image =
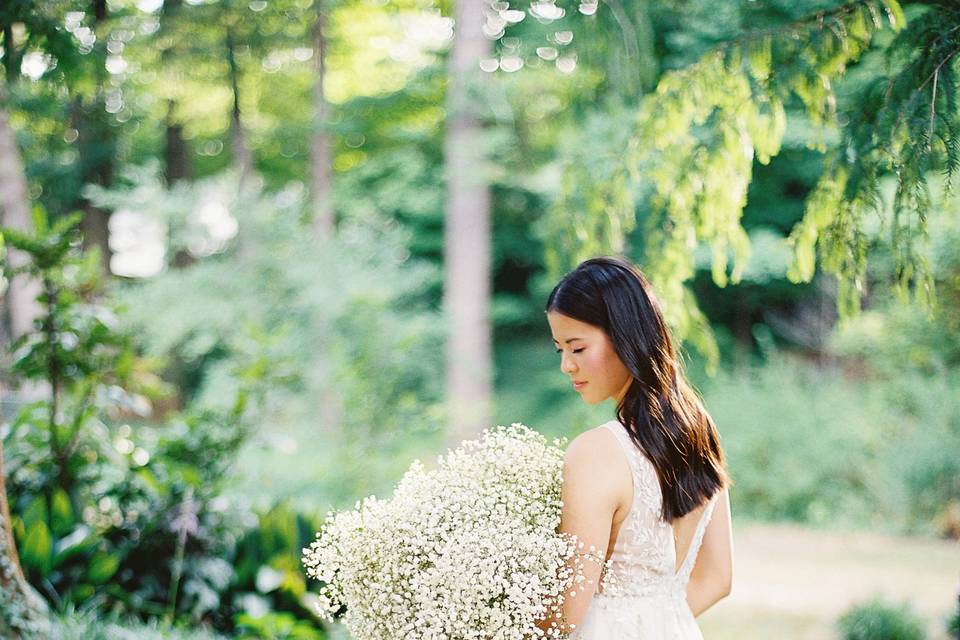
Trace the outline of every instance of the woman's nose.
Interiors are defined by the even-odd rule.
[[[564,373],[571,373],[576,370],[576,366],[568,355],[564,353],[561,358],[561,371]]]

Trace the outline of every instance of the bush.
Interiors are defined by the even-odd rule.
[[[853,607],[840,617],[838,625],[843,640],[922,640],[926,637],[923,621],[914,614],[907,606],[893,607],[878,599]]]
[[[35,218],[37,233],[31,236],[5,230],[11,245],[25,252],[31,260],[15,273],[5,265],[8,278],[26,272],[44,284],[38,301],[43,311],[34,328],[16,342],[12,370],[20,379],[49,390],[45,399],[22,406],[11,424],[0,431],[9,462],[7,466],[12,526],[24,571],[31,582],[58,611],[81,605],[141,616],[198,621],[216,616],[221,595],[233,578],[233,567],[224,559],[243,530],[243,523],[219,496],[227,468],[244,436],[240,411],[204,411],[175,417],[166,425],[130,425],[149,411],[147,396],[136,392],[164,387],[136,351],[132,333],[118,329],[117,310],[101,297],[97,255],[82,253],[76,216],[50,224],[40,210]]]
[[[320,628],[301,563],[302,550],[313,540],[322,523],[320,518],[297,513],[286,503],[281,503],[258,515],[256,526],[247,530],[237,544],[233,563],[235,578],[230,588],[230,599],[237,614],[234,620],[247,636],[260,632],[266,638],[279,637],[280,629],[287,629],[286,634],[294,627],[310,628],[317,634]]]
[[[731,495],[738,513],[762,519],[787,520],[820,524],[866,524],[876,511],[877,479],[884,476],[879,469],[879,449],[883,442],[885,424],[875,418],[882,413],[881,405],[836,373],[820,370],[782,354],[772,354],[766,363],[730,373],[723,372],[704,389],[705,404],[718,424],[734,485]]]
[[[952,639],[960,640],[960,596],[958,599],[957,608],[947,621],[947,630]]]
[[[857,380],[832,367],[818,367],[783,353],[771,352],[766,362],[740,370],[724,371],[704,384],[705,405],[716,420],[735,485],[731,494],[737,513],[765,520],[788,520],[823,525],[930,534],[947,532],[952,528],[951,508],[960,492],[960,461],[954,453],[960,449],[960,372],[951,371],[932,378],[920,372],[907,370],[895,379]]]
[[[244,614],[237,617],[239,640],[323,640],[327,637],[315,626],[288,613],[270,613],[259,616]]]
[[[167,616],[195,622],[217,616],[221,596],[235,576],[228,560],[249,516],[220,497],[224,462],[232,456],[222,437],[225,427],[212,416],[192,416],[172,421],[169,425],[134,429],[129,424],[110,425],[99,421],[86,427],[82,452],[91,452],[76,479],[63,488],[57,485],[58,476],[42,472],[47,449],[39,426],[24,419],[17,420],[5,444],[16,464],[10,464],[9,493],[14,510],[13,526],[24,568],[33,583],[57,609],[94,603],[102,609],[146,617]],[[229,613],[218,622],[229,623]]]

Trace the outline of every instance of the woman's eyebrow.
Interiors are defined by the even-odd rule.
[[[567,340],[564,342],[567,344],[577,340],[583,340],[583,339],[578,337],[574,337]],[[554,344],[559,342],[555,339],[553,339]]]

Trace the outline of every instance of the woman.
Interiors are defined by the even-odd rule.
[[[564,460],[561,531],[576,535],[583,544],[584,588],[563,602],[562,612],[540,623],[545,630],[553,623],[579,640],[687,640],[703,638],[694,618],[730,592],[732,577],[731,523],[724,462],[715,425],[684,377],[657,300],[644,276],[629,263],[613,257],[586,260],[559,282],[548,298],[546,313],[562,369],[584,401],[591,405],[613,398],[617,404],[617,419],[582,433],[569,444]]]

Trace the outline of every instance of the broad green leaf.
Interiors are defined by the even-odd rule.
[[[46,577],[52,568],[52,552],[53,548],[52,537],[46,522],[38,521],[27,527],[26,536],[20,556],[21,561],[24,567],[37,572],[42,577]]]
[[[87,571],[87,579],[93,584],[102,584],[111,578],[116,572],[120,563],[120,555],[102,551],[95,554],[91,559]]]
[[[25,510],[23,516],[24,525],[27,530],[31,529],[34,524],[41,522],[45,524],[49,521],[46,501],[43,496],[36,496],[29,504]]]
[[[59,537],[63,535],[72,529],[75,523],[73,512],[69,497],[63,489],[58,487],[52,494],[50,514],[50,523],[53,534]]]

